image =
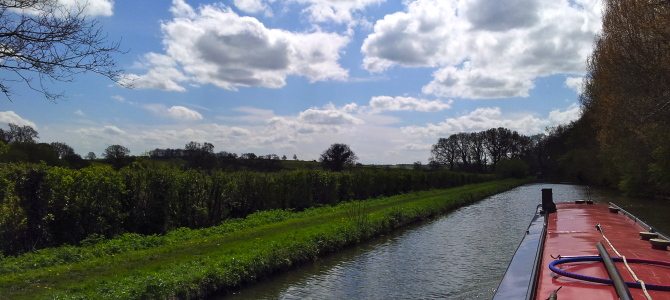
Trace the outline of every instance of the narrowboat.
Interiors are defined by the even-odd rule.
[[[623,209],[613,204],[599,204],[589,200],[582,200],[554,203],[551,189],[542,189],[542,204],[538,205],[536,212],[493,298],[494,300],[511,299],[670,299],[670,253],[666,248],[670,244],[668,236],[648,225]]]

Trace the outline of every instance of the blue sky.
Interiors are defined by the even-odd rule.
[[[53,103],[18,83],[13,85],[14,97],[0,101],[0,127],[9,122],[36,127],[42,142],[64,141],[82,156],[93,150],[99,157],[107,146],[115,144],[127,146],[135,156],[156,148],[181,148],[190,141],[211,142],[217,151],[294,156],[304,160],[316,159],[332,143],[348,143],[363,164],[427,163],[432,143],[453,133],[479,131],[494,127],[505,127],[529,135],[543,132],[546,127],[569,122],[579,117],[578,91],[595,35],[601,28],[601,5],[599,1],[523,0],[440,0],[389,1],[377,0],[242,0],[227,1],[159,0],[89,0],[88,13],[99,21],[111,41],[119,41],[126,53],[116,55],[116,62],[126,71],[119,83],[133,85],[132,89],[95,74],[83,74],[71,83],[53,83],[48,89],[66,92],[67,99]]]

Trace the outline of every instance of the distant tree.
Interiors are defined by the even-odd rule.
[[[81,169],[87,167],[90,163],[83,159],[80,155],[73,153],[71,154],[66,155],[60,159],[64,160],[71,168],[76,169]]]
[[[440,163],[434,160],[430,160],[429,165],[428,163],[429,169],[433,170],[437,170],[441,168],[443,166]]]
[[[280,158],[283,160],[287,160],[287,159],[286,155],[284,155]]]
[[[413,170],[417,170],[418,171],[423,169],[423,167],[421,161],[417,161],[413,163]]]
[[[96,154],[94,152],[90,152],[86,155],[86,159],[91,160],[93,160],[97,158]]]
[[[2,159],[5,162],[23,162],[38,163],[43,160],[47,165],[56,166],[62,165],[62,163],[59,159],[57,152],[48,144],[44,143],[26,142],[14,142],[9,145],[9,149]]]
[[[295,153],[293,156],[293,159],[297,161],[298,159],[297,155]]]
[[[21,143],[26,142],[35,142],[35,139],[39,138],[37,131],[30,126],[26,125],[22,126],[12,123],[8,123],[9,130],[0,129],[0,140],[6,144],[17,142]],[[0,59],[2,58],[0,55]]]
[[[109,160],[114,166],[114,167],[118,169],[122,167],[127,164],[127,158],[129,157],[130,151],[129,149],[123,146],[119,145],[111,145],[105,149],[103,153],[103,157]]]
[[[62,159],[66,156],[75,154],[73,148],[66,144],[61,142],[52,142],[50,144],[58,154],[59,158]]]
[[[457,136],[453,135],[448,138],[439,138],[437,143],[432,146],[431,152],[431,156],[430,161],[435,162],[441,165],[448,165],[450,170],[454,170],[456,164],[457,158],[457,150],[458,152],[456,137]]]
[[[319,159],[321,162],[324,169],[333,171],[338,172],[343,170],[345,164],[355,164],[358,158],[355,153],[351,150],[349,146],[345,144],[336,143],[332,145],[322,153]]]
[[[79,3],[75,1],[37,0],[13,0],[11,1],[0,1],[0,59],[0,69],[5,70],[0,81],[0,91],[10,98],[12,92],[7,83],[24,82],[30,88],[41,93],[49,100],[56,100],[63,97],[63,93],[53,93],[45,88],[47,82],[57,81],[64,82],[72,81],[75,75],[87,71],[100,74],[114,80],[123,72],[117,68],[111,53],[119,53],[119,43],[107,43],[107,36],[102,30],[97,21],[88,17],[85,11],[87,1],[83,1],[75,7],[69,7],[65,2]],[[39,80],[34,84],[34,74]]]
[[[242,159],[253,160],[257,158],[258,158],[256,154],[252,153],[244,153],[239,157]]]

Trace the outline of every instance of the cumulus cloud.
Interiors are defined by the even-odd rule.
[[[410,97],[403,97],[399,96],[395,97],[385,96],[375,96],[370,101],[370,107],[375,111],[414,111],[433,112],[451,108],[452,100],[450,100],[445,103],[441,100],[436,100],[432,101]]]
[[[582,85],[584,77],[567,77],[565,81],[565,86],[573,90],[579,94],[583,94],[583,87]]]
[[[74,114],[81,116],[85,116],[85,113],[81,110],[79,109],[75,111]]]
[[[338,64],[340,53],[349,40],[346,36],[318,31],[307,33],[299,33],[267,28],[255,18],[240,16],[224,5],[202,5],[196,11],[182,0],[173,0],[171,11],[175,18],[162,24],[163,38],[166,54],[149,53],[145,57],[145,61],[138,65],[149,70],[145,75],[127,74],[121,83],[138,88],[149,88],[178,91],[185,90],[181,82],[189,82],[199,84],[212,84],[225,89],[234,90],[241,86],[256,86],[277,88],[285,85],[286,75],[297,75],[307,77],[311,82],[330,80],[345,80],[349,73]]]
[[[143,61],[137,64],[138,67],[149,68],[148,73],[144,75],[126,74],[122,75],[118,83],[123,86],[144,89],[144,88],[171,91],[183,91],[187,90],[178,83],[189,79],[177,67],[177,63],[170,56],[153,53],[148,53],[144,55]]]
[[[242,11],[248,13],[259,13],[263,12],[265,16],[273,16],[272,10],[269,4],[275,1],[273,0],[269,1],[257,0],[234,0],[233,2],[236,7]]]
[[[523,134],[527,134],[540,133],[548,126],[568,123],[579,118],[581,112],[578,104],[573,104],[563,111],[558,109],[551,111],[547,117],[542,118],[530,113],[512,113],[504,114],[499,107],[491,107],[479,108],[466,115],[453,118],[449,118],[444,121],[437,124],[426,124],[426,126],[408,126],[401,129],[403,133],[412,136],[421,136],[428,137],[447,136],[455,133],[464,132],[473,132],[486,130],[492,128],[502,127],[517,131]]]
[[[146,110],[156,115],[161,116],[167,117],[179,121],[197,121],[203,119],[202,115],[196,111],[187,108],[182,106],[173,106],[168,108],[163,105],[159,104],[148,104],[143,106]]]
[[[13,111],[0,111],[0,124],[6,125],[4,124],[12,123],[21,126],[29,126],[36,130],[38,129],[36,124],[33,122],[28,120],[21,117]]]
[[[333,125],[350,125],[363,124],[363,121],[343,111],[335,110],[327,110],[313,109],[314,108],[306,110],[300,113],[298,119],[310,124]]]
[[[195,111],[182,106],[173,106],[167,109],[167,115],[172,118],[177,120],[186,121],[193,121],[202,120],[203,118],[201,114]]]
[[[387,15],[374,25],[374,30],[363,43],[362,51],[365,55],[363,66],[370,71],[379,72],[397,65],[407,67],[436,67],[433,81],[422,88],[424,93],[445,97],[484,98],[528,97],[534,78],[558,74],[585,74],[585,59],[592,50],[593,37],[600,28],[601,5],[598,0],[559,1],[545,0],[518,0],[500,1],[478,0],[418,0],[407,3],[405,11]]]
[[[311,21],[314,22],[326,22],[347,23],[355,20],[353,13],[357,11],[360,11],[371,5],[376,5],[384,2],[387,0],[291,0],[294,2],[307,5],[303,12],[308,14]]]
[[[568,107],[565,111],[555,110],[550,111],[548,121],[552,124],[567,124],[580,118],[582,111],[579,105],[575,103]]]

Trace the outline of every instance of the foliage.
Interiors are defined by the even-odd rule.
[[[109,161],[117,170],[124,166],[130,164],[129,156],[130,150],[124,146],[118,145],[111,145],[106,148],[103,153],[103,157]]]
[[[28,125],[20,126],[16,124],[12,123],[8,123],[9,130],[5,130],[0,127],[0,141],[6,144],[17,142],[21,143],[30,142],[34,142],[34,138],[35,139],[39,137],[37,131]],[[0,87],[1,89],[1,82]]]
[[[659,181],[668,172],[666,160],[658,149],[667,149],[670,145],[670,140],[662,138],[670,127],[670,8],[665,1],[619,0],[606,0],[604,4],[603,26],[602,33],[596,39],[594,50],[587,63],[588,74],[584,82],[584,91],[581,100],[595,127],[600,148],[598,155],[606,181],[630,194],[666,194],[665,182]]]
[[[538,142],[536,138],[522,135],[515,131],[500,127],[478,132],[453,134],[446,138],[439,138],[437,143],[432,146],[430,162],[446,166],[451,170],[459,170],[469,172],[485,172],[496,168],[499,161],[506,159],[523,159],[529,164],[535,165],[536,158],[533,152],[538,147]]]
[[[528,176],[529,170],[528,165],[520,159],[503,159],[497,162],[495,174],[500,178],[524,178]]]
[[[345,165],[351,165],[355,164],[358,158],[355,153],[351,150],[349,146],[345,144],[337,143],[333,144],[320,155],[319,161],[321,162],[324,169],[333,171],[338,172],[342,171]]]
[[[316,170],[298,170],[273,173],[182,170],[175,168],[145,168],[139,163],[116,171],[107,166],[94,166],[78,170],[29,164],[0,164],[0,174],[2,179],[0,207],[5,207],[0,212],[0,250],[6,254],[13,254],[65,244],[76,244],[95,233],[109,238],[128,232],[147,234],[162,234],[180,227],[199,228],[217,225],[226,219],[243,217],[258,211],[277,209],[305,209],[317,206],[333,205],[354,199],[365,199],[422,190],[439,189],[492,180],[492,176],[438,171],[384,170],[348,172],[331,172]]]

